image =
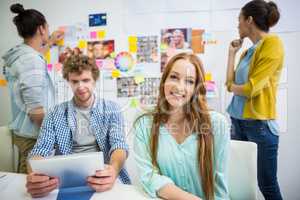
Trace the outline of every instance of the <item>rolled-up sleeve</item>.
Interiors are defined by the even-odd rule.
[[[140,179],[140,182],[143,188],[152,198],[156,198],[158,190],[168,184],[175,184],[169,177],[159,174],[159,170],[152,165],[149,145],[151,125],[149,124],[145,124],[143,118],[141,118],[135,123],[134,132],[134,155]]]
[[[111,108],[109,112],[110,113],[109,124],[110,122],[109,134],[109,142],[111,147],[109,153],[110,156],[112,154],[114,150],[119,149],[125,150],[128,157],[128,150],[129,148],[125,138],[125,128],[123,115],[122,115],[120,107],[116,104],[113,104],[110,106]]]
[[[33,109],[39,107],[44,107],[45,105],[44,106],[45,101],[44,96],[46,85],[46,73],[45,64],[43,60],[39,58],[34,59],[30,58],[32,59],[27,59],[22,62],[23,67],[22,71],[19,75],[19,80],[21,95],[25,105],[26,109],[27,113],[28,112]]]

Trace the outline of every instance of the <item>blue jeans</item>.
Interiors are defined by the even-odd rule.
[[[282,200],[282,198],[279,186],[277,179],[277,161],[279,137],[273,134],[270,130],[268,126],[264,121],[258,120],[242,120],[231,118],[232,123],[231,132],[231,139],[236,140],[245,141],[249,141],[253,142],[257,144],[257,174],[258,184],[261,191],[263,195],[266,200]]]

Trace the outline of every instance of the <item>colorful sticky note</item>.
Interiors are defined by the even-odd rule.
[[[135,83],[138,84],[142,83],[146,80],[145,79],[143,75],[138,75],[134,77]]]
[[[160,47],[161,50],[164,51],[168,48],[168,45],[166,44],[161,44]]]
[[[103,60],[101,59],[96,59],[96,67],[97,65],[98,69],[101,69],[103,66]]]
[[[136,36],[129,36],[128,39],[129,44],[137,44],[137,40],[138,40]]]
[[[90,38],[93,39],[97,39],[97,32],[96,31],[92,31],[91,33],[90,31]]]
[[[53,65],[51,64],[47,64],[47,69],[49,72],[53,70],[52,69]]]
[[[112,52],[110,55],[111,58],[115,58],[117,56],[116,52]]]
[[[133,98],[132,100],[131,98],[130,107],[133,108],[137,108],[139,106],[139,102],[138,99]]]
[[[117,78],[121,76],[121,72],[119,70],[115,69],[116,70],[112,70],[112,78]]]
[[[4,79],[0,79],[0,87],[5,87],[7,85],[7,81]]]
[[[87,41],[81,39],[81,40],[78,41],[78,48],[83,49],[87,47]]]
[[[205,76],[205,81],[212,81],[212,74],[210,73],[206,73]]]
[[[98,32],[97,30],[97,35],[98,39],[102,39],[105,38],[106,34],[106,31],[104,30],[99,30]]]
[[[135,36],[129,36],[128,38],[129,48],[129,52],[134,53],[138,52],[137,51],[137,37]]]
[[[62,70],[63,65],[60,63],[56,63],[54,66],[56,71],[58,72]]]
[[[50,50],[49,50],[45,53],[44,57],[48,65],[50,63],[51,59]]]
[[[206,90],[209,91],[215,91],[216,86],[214,81],[207,81],[209,82],[205,82]]]
[[[64,39],[62,39],[58,41],[55,43],[59,46],[64,46]]]

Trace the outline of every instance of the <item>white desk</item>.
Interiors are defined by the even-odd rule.
[[[26,175],[24,174],[9,173],[5,172],[0,172],[0,176],[7,175],[4,177],[0,178],[0,200],[30,200],[32,199],[26,191],[25,185],[26,179]],[[118,183],[115,183],[114,187],[109,191],[101,193],[96,193],[92,196],[91,200],[109,200],[121,198],[123,200],[148,200],[152,199],[145,194],[142,190],[136,186],[130,185],[126,185]],[[56,190],[51,193],[45,198],[37,198],[39,199],[56,200],[56,195],[57,197],[58,190]]]

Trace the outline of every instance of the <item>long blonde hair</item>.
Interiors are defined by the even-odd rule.
[[[180,53],[171,58],[167,64],[161,79],[159,90],[159,95],[157,104],[153,112],[147,113],[153,116],[153,121],[151,129],[150,144],[150,153],[153,166],[159,168],[157,161],[157,154],[159,139],[159,128],[161,124],[167,122],[169,115],[170,107],[168,103],[165,99],[164,86],[166,80],[174,64],[177,60],[184,59],[192,63],[195,67],[197,76],[194,93],[189,103],[184,106],[185,117],[192,123],[192,131],[198,134],[198,151],[197,149],[200,177],[201,175],[202,186],[206,199],[210,200],[214,199],[214,188],[213,165],[213,136],[211,130],[211,123],[205,95],[206,95],[206,91],[204,83],[205,82],[203,65],[196,55],[187,53]]]

